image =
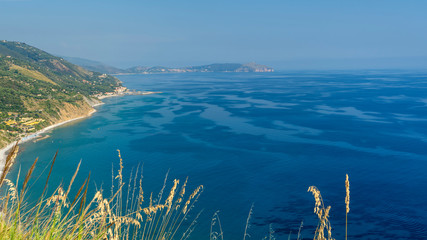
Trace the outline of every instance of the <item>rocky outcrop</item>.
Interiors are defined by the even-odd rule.
[[[89,105],[93,107],[96,106],[103,104],[103,102],[96,98],[87,97],[83,97],[84,101],[89,104]]]
[[[74,104],[68,103],[63,103],[62,109],[61,107],[58,112],[59,116],[54,123],[58,123],[62,122],[81,117],[85,117],[90,115],[90,114],[94,112],[94,108],[87,103],[87,102],[83,100]]]

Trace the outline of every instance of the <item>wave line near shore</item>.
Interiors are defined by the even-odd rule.
[[[54,124],[40,130],[34,133],[28,135],[18,140],[19,144],[29,141],[38,137],[42,134],[47,132],[48,131],[65,124],[81,119],[89,117],[94,113],[97,111],[94,109],[86,115],[71,119]],[[5,161],[8,153],[13,147],[16,143],[16,141],[9,144],[0,150],[0,174],[3,172]]]

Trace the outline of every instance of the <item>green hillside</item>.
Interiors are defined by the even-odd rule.
[[[121,85],[120,81],[116,78],[108,75],[89,71],[70,63],[59,57],[54,56],[41,50],[23,43],[18,42],[0,41],[0,147],[10,140],[23,134],[34,131],[53,123],[86,113],[91,109],[87,100],[93,95],[108,92],[112,92]]]

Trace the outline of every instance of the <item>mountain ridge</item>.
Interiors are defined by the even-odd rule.
[[[89,70],[109,74],[119,75],[122,74],[140,74],[163,73],[177,73],[200,72],[274,72],[273,68],[265,65],[261,65],[254,62],[249,63],[245,64],[237,63],[217,63],[206,65],[180,67],[152,66],[154,67],[145,66],[136,66],[124,69],[117,68],[97,61],[89,60],[81,58],[67,57],[63,57],[73,63]]]

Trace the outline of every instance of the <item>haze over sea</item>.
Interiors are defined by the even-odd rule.
[[[350,177],[351,200],[349,218],[349,239],[427,239],[427,178],[427,73],[359,71],[355,72],[231,73],[198,73],[118,76],[129,89],[159,91],[164,93],[144,96],[127,96],[107,99],[93,116],[52,130],[50,138],[34,143],[25,143],[9,178],[16,178],[19,167],[25,172],[37,156],[39,161],[34,177],[38,175],[51,160],[55,152],[59,151],[52,182],[67,185],[80,159],[82,163],[75,187],[82,183],[90,171],[92,183],[109,193],[112,165],[118,166],[117,149],[121,150],[124,161],[125,175],[129,176],[132,169],[143,164],[144,190],[146,200],[151,192],[157,194],[163,184],[164,175],[169,171],[169,188],[174,177],[183,180],[189,176],[189,191],[202,183],[206,188],[192,213],[194,217],[200,209],[204,209],[195,231],[189,239],[209,239],[210,218],[219,209],[225,239],[242,239],[246,218],[252,203],[255,207],[249,231],[253,239],[260,239],[268,233],[268,224],[272,224],[279,239],[286,239],[290,231],[295,240],[300,222],[304,220],[303,237],[312,238],[317,222],[313,212],[314,200],[307,188],[314,184],[321,192],[326,205],[331,205],[331,222],[335,239],[344,239],[345,209],[344,201],[345,193],[344,181],[346,172]],[[32,193],[40,191],[44,184],[34,184]]]

